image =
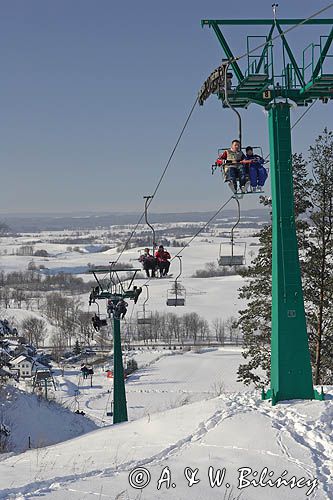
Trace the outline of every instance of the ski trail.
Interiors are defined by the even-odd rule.
[[[35,495],[44,495],[48,492],[64,487],[68,488],[69,484],[81,479],[96,477],[111,477],[122,472],[127,472],[137,467],[157,464],[184,452],[191,444],[201,441],[208,433],[219,425],[225,420],[239,414],[256,411],[270,419],[272,425],[277,431],[277,441],[283,457],[288,461],[294,464],[311,477],[315,474],[329,499],[332,491],[330,485],[332,478],[332,464],[330,460],[333,451],[329,436],[324,433],[329,427],[333,409],[329,405],[319,421],[312,421],[291,407],[285,406],[281,409],[277,407],[270,407],[261,401],[255,392],[251,393],[234,393],[224,394],[218,398],[225,407],[217,410],[207,419],[199,423],[193,432],[171,444],[152,456],[145,458],[127,461],[117,466],[80,472],[31,482],[19,487],[9,488],[0,492],[0,499],[7,499],[16,495],[21,495],[25,498],[29,498]],[[316,471],[311,470],[311,465],[305,464],[291,454],[288,448],[283,441],[284,432],[288,434],[297,444],[303,446],[310,451]],[[73,470],[73,464],[68,463],[68,469]],[[264,451],[259,449],[258,454]],[[265,451],[266,455],[271,453]]]
[[[43,480],[38,480],[19,487],[4,489],[0,494],[0,499],[7,499],[15,495],[23,495],[25,499],[35,495],[41,495],[64,486],[65,484],[77,481],[77,480],[92,477],[110,477],[121,472],[147,465],[153,465],[162,462],[175,455],[180,453],[193,442],[199,441],[204,436],[218,425],[225,419],[233,416],[235,412],[229,412],[222,410],[216,410],[214,414],[205,421],[201,422],[195,430],[190,434],[165,448],[151,457],[143,459],[128,461],[118,466],[62,476],[59,476]],[[73,467],[69,463],[68,468]]]
[[[327,409],[323,412],[319,421],[309,419],[309,417],[300,413],[291,404],[282,408],[278,406],[273,407],[263,402],[249,393],[240,395],[230,395],[228,404],[231,408],[237,404],[240,408],[244,406],[246,412],[251,408],[270,419],[273,427],[277,430],[278,434],[277,443],[286,459],[293,463],[308,474],[315,475],[318,479],[323,490],[328,494],[328,498],[331,498],[333,494],[333,465],[332,461],[333,451],[333,444],[330,435],[333,417],[333,409],[332,405],[327,405]],[[282,440],[284,433],[288,434],[290,438],[310,452],[315,467],[314,471],[309,470],[310,465],[305,464],[291,454],[289,450]]]

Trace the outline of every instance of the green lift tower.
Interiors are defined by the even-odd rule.
[[[128,421],[126,396],[124,378],[124,370],[122,356],[121,335],[120,324],[121,322],[120,315],[116,313],[116,307],[120,300],[127,299],[133,300],[136,302],[142,289],[132,285],[136,274],[140,269],[126,268],[118,268],[112,262],[109,268],[95,267],[88,271],[95,277],[97,284],[90,294],[89,303],[93,303],[97,300],[106,300],[111,302],[113,306],[113,313],[109,313],[113,315],[113,340],[114,360],[113,379],[114,383],[113,388],[113,424]],[[122,274],[124,271],[126,274],[124,279]],[[131,275],[130,280],[127,276]]]
[[[221,45],[226,57],[219,68],[214,71],[207,80],[200,91],[198,100],[200,105],[214,92],[225,106],[229,105],[233,108],[246,108],[253,102],[268,110],[270,152],[272,204],[272,319],[271,346],[271,388],[262,394],[263,399],[271,399],[273,405],[282,400],[301,399],[324,399],[323,393],[319,394],[313,387],[311,365],[307,334],[303,295],[294,214],[290,112],[291,105],[306,106],[314,100],[319,99],[326,103],[333,98],[333,69],[327,72],[327,66],[333,63],[333,55],[330,51],[333,35],[333,19],[278,19],[271,20],[203,20],[202,25],[213,29]],[[244,75],[239,63],[239,58],[234,56],[219,26],[240,26],[244,29],[247,26],[269,26],[268,35],[261,37],[247,36],[247,67]],[[311,43],[303,50],[301,63],[297,62],[281,26],[330,25],[329,34],[320,37],[319,44]],[[272,57],[279,42],[283,54],[282,61],[277,72],[277,61]],[[254,41],[259,45],[256,50],[250,49]],[[232,85],[229,78],[237,77],[237,82]],[[226,73],[229,68],[233,73],[228,75],[229,81],[228,86]]]

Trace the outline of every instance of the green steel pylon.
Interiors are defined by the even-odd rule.
[[[285,102],[272,104],[269,110],[269,126],[272,203],[272,322],[271,345],[271,388],[262,395],[264,399],[272,398],[272,404],[282,400],[320,398],[319,394],[313,389],[311,365],[307,334],[298,250],[295,224],[294,211],[290,114],[290,105]]]
[[[113,404],[113,423],[115,424],[127,421],[128,420],[127,411],[127,407],[125,389],[124,375],[124,371],[122,357],[121,341],[120,326],[120,319],[115,317],[114,317],[113,321],[114,327],[114,370],[113,377],[114,375]]]
[[[273,405],[282,400],[299,399],[325,399],[322,391],[320,395],[313,387],[310,355],[307,334],[294,213],[290,111],[289,99],[301,106],[306,106],[314,99],[321,99],[324,104],[333,98],[333,72],[327,73],[324,63],[327,58],[332,56],[329,52],[333,39],[333,19],[312,19],[308,20],[297,19],[265,20],[202,20],[202,26],[209,26],[214,30],[227,58],[223,63],[227,62],[237,79],[236,85],[226,87],[226,79],[220,76],[225,69],[223,65],[213,71],[199,92],[199,105],[203,103],[213,92],[226,104],[234,108],[247,108],[252,102],[265,107],[269,112],[269,124],[273,230],[272,237],[272,323],[271,346],[271,388],[266,392],[262,391],[262,399],[271,399]],[[265,42],[262,44],[262,37],[247,36],[247,67],[244,73],[239,65],[239,58],[235,58],[219,26],[221,25],[241,25],[243,30],[245,25],[271,26]],[[298,63],[287,41],[281,26],[294,24],[330,25],[329,35],[320,37],[319,45],[312,43],[303,50],[302,63]],[[273,55],[273,30],[279,31],[283,54],[282,63],[279,68]],[[261,38],[259,46],[260,51],[254,54],[250,46],[254,38]],[[229,99],[225,103],[225,92]]]
[[[107,300],[112,302],[115,308],[121,299],[127,299],[134,300],[135,304],[143,288],[134,286],[132,290],[131,288],[134,280],[137,273],[140,269],[116,267],[115,263],[111,262],[109,267],[94,267],[87,272],[93,275],[98,285],[92,289],[89,299],[89,306],[99,300]],[[117,424],[128,420],[124,375],[124,370],[122,358],[120,320],[113,311],[113,338],[114,360],[114,371],[113,375],[114,379],[113,402],[113,423]],[[127,275],[131,272],[132,276],[130,280],[121,279],[121,275],[125,271]]]

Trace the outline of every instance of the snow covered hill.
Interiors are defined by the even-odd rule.
[[[25,451],[29,446],[29,436],[31,447],[37,449],[69,439],[88,432],[96,428],[96,425],[90,420],[81,415],[77,415],[52,401],[47,401],[43,398],[39,398],[34,394],[30,394],[26,392],[10,386],[0,389],[1,422],[8,426],[11,431],[9,438],[10,442],[9,444],[10,450],[17,452]]]
[[[149,377],[144,371],[135,379],[127,384],[129,407],[134,403],[131,392],[139,379],[140,389],[148,391],[146,395],[156,409],[136,420],[114,426],[108,426],[54,446],[29,450],[22,454],[7,458],[0,463],[0,499],[48,498],[60,500],[107,499],[186,499],[235,499],[254,500],[306,499],[327,500],[332,498],[333,467],[332,462],[332,444],[333,390],[326,387],[327,401],[290,401],[271,407],[270,403],[261,401],[257,391],[244,389],[241,393],[235,387],[235,364],[232,356],[212,358],[212,351],[199,354],[189,353],[182,356],[167,357],[154,364],[154,371]],[[178,407],[157,411],[161,405],[159,389],[165,387],[164,398],[166,402],[172,390],[182,387],[189,393],[198,389],[203,392],[210,386],[212,374],[207,367],[215,365],[218,373],[219,366],[226,386],[220,396],[209,399],[202,397],[195,402]],[[221,485],[212,487],[218,468],[222,476],[225,468],[225,478]],[[288,484],[280,487],[267,485],[269,479],[274,483],[281,476]],[[94,391],[86,399],[93,402]],[[149,484],[142,489],[144,481],[150,479]],[[201,481],[189,486],[191,479]],[[157,488],[159,479],[162,487]],[[259,480],[262,486],[255,486]],[[299,484],[292,487],[296,480]]]

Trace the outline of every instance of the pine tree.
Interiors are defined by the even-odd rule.
[[[310,148],[310,164],[312,168],[311,202],[312,206],[310,218],[311,234],[305,257],[306,264],[303,271],[304,293],[310,346],[315,384],[333,384],[333,378],[333,132],[328,132],[326,128],[316,141],[314,146]]]
[[[76,340],[75,343],[73,350],[73,352],[75,355],[79,355],[81,352],[81,348],[78,340]]]
[[[260,246],[258,255],[254,259],[248,269],[243,270],[239,273],[248,280],[240,290],[240,298],[247,300],[247,307],[240,311],[239,325],[243,333],[243,345],[244,349],[242,355],[247,362],[239,366],[237,379],[247,385],[253,383],[258,387],[263,387],[269,383],[270,377],[270,350],[271,328],[271,290],[272,284],[271,277],[272,255],[272,227],[269,223],[258,234]],[[293,160],[294,204],[299,248],[301,252],[301,264],[303,257],[303,253],[308,244],[308,222],[300,217],[312,206],[309,200],[309,192],[311,185],[308,176],[306,165],[301,154],[294,154]],[[265,197],[261,197],[259,202],[267,207],[271,207],[271,201]]]

